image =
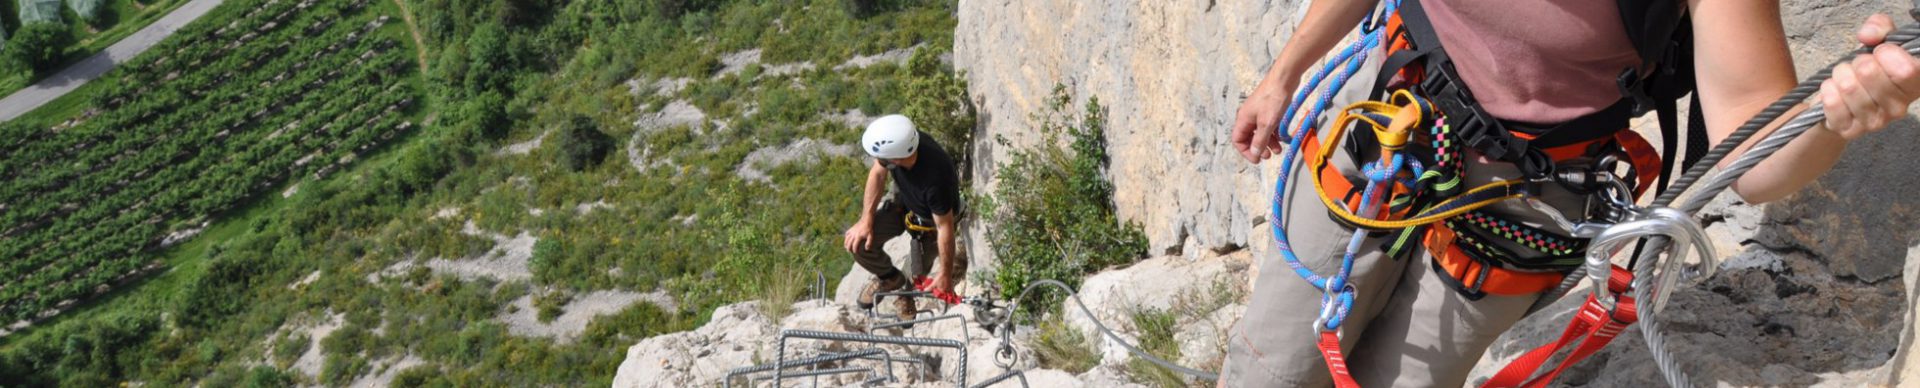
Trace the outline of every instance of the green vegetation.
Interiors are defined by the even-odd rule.
[[[964,74],[956,74],[942,65],[939,59],[944,50],[922,48],[914,51],[907,64],[908,79],[906,96],[908,100],[904,114],[910,117],[918,128],[935,136],[937,141],[951,151],[963,175],[970,171],[970,153],[963,151],[972,149],[974,130],[977,126],[977,112],[970,99]]]
[[[1166,309],[1139,309],[1129,313],[1130,321],[1139,341],[1138,346],[1150,353],[1167,360],[1179,360],[1182,356],[1182,350],[1175,337],[1180,318],[1199,319],[1198,323],[1211,325],[1223,329],[1232,322],[1213,321],[1210,317],[1212,313],[1239,300],[1246,291],[1235,282],[1224,278],[1213,282],[1210,287],[1189,289],[1177,295],[1172,306]],[[1126,373],[1135,381],[1146,385],[1164,387],[1212,387],[1211,382],[1194,380],[1184,375],[1141,358],[1136,357],[1129,360],[1125,367]],[[1227,350],[1225,338],[1221,338],[1221,342],[1214,344],[1214,354],[1220,355],[1193,366],[1202,370],[1219,370],[1224,364],[1224,356]]]
[[[96,53],[147,26],[189,1],[181,0],[0,0],[0,41],[0,69],[0,95],[6,95],[23,88],[40,79]]]
[[[994,251],[1000,267],[994,276],[1006,298],[1016,298],[1031,280],[1054,278],[1077,288],[1083,275],[1109,266],[1131,263],[1145,256],[1148,242],[1140,225],[1133,223],[1122,224],[1114,214],[1113,187],[1103,174],[1107,164],[1104,133],[1105,115],[1096,98],[1089,99],[1081,116],[1067,109],[1072,99],[1063,86],[1056,86],[1047,111],[1034,115],[1042,139],[1037,146],[1012,152],[1008,162],[999,166],[999,183],[989,199],[978,201],[995,226],[990,232]],[[1059,296],[1043,296],[1020,305],[1030,313],[1053,311],[1060,305]],[[1061,147],[1060,137],[1063,133],[1071,138],[1070,147]],[[1007,139],[996,139],[1007,146]]]
[[[1033,351],[1041,368],[1063,370],[1077,375],[1091,369],[1099,364],[1101,356],[1095,346],[1096,341],[1089,339],[1086,335],[1066,324],[1059,315],[1053,315],[1048,319],[1039,321],[1033,343]]]
[[[81,127],[119,116],[173,109],[158,117],[181,131],[99,140],[86,149],[119,150],[200,139],[201,154],[227,157],[202,166],[200,175],[253,174],[284,177],[221,187],[175,176],[164,189],[201,207],[144,228],[163,231],[209,223],[201,236],[165,249],[141,249],[112,261],[165,268],[82,302],[20,333],[0,337],[0,385],[264,386],[351,383],[406,359],[418,361],[392,381],[399,386],[606,386],[634,341],[703,323],[715,306],[752,299],[797,300],[817,274],[842,274],[852,265],[833,238],[857,215],[855,186],[865,170],[859,155],[822,153],[816,158],[766,167],[766,181],[743,179],[734,172],[752,153],[810,139],[845,145],[858,138],[859,118],[905,110],[911,74],[897,62],[837,68],[851,58],[917,47],[950,47],[953,2],[884,1],[856,15],[842,2],[463,0],[406,0],[427,45],[413,48],[396,3],[374,0],[327,30],[363,28],[370,17],[393,16],[386,25],[362,34],[364,42],[396,42],[370,58],[414,69],[415,50],[424,50],[429,68],[422,76],[399,70],[379,81],[421,100],[385,119],[429,123],[380,146],[355,151],[352,162],[306,180],[348,154],[329,151],[293,168],[275,169],[280,154],[262,151],[260,163],[235,150],[295,135],[352,137],[379,125],[313,130],[327,116],[316,114],[275,138],[273,129],[231,131],[222,142],[189,137],[231,111],[244,116],[283,100],[332,108],[326,101],[378,102],[386,94],[312,93],[294,99],[261,84],[281,71],[235,71],[225,63],[310,57],[347,38],[306,38],[279,45],[291,54],[178,55],[116,70],[116,82],[80,90],[90,96],[51,107],[52,111],[92,116]],[[594,319],[568,340],[521,335],[502,318],[523,297],[545,311],[598,290],[665,291],[677,301],[673,310],[642,302]],[[493,235],[521,235],[535,238],[525,280],[466,275],[427,268],[428,260],[480,257],[495,250]],[[148,55],[231,41],[193,38],[235,22],[247,23],[260,1],[231,0]],[[95,181],[81,168],[122,166],[128,158],[82,159],[51,146],[43,170]],[[283,32],[306,29],[317,11],[346,5],[323,1],[275,27]],[[674,104],[698,108],[706,120],[647,122]],[[333,65],[293,68],[286,83],[311,68],[342,73],[329,82],[346,83],[366,66]],[[254,85],[248,94],[215,94],[222,90],[165,92],[173,85]],[[286,108],[247,128],[280,128],[294,112],[327,112]],[[761,63],[727,67],[720,58],[759,48]],[[324,354],[316,371],[294,368],[309,350]],[[574,142],[566,132],[582,126],[605,137]],[[203,99],[225,96],[228,109],[194,108]],[[43,108],[30,120],[49,124],[66,119]],[[236,50],[284,40],[266,32]],[[100,133],[70,129],[44,137],[55,140]],[[360,58],[347,47],[314,59]],[[313,328],[338,320],[338,328],[326,334]],[[582,164],[566,165],[576,144]],[[6,185],[35,183],[8,177]]]
[[[793,311],[792,305],[802,299],[803,294],[808,290],[810,282],[814,279],[809,272],[792,264],[774,264],[772,274],[760,288],[758,297],[754,298],[760,302],[759,307],[762,313],[779,322]],[[818,258],[812,258],[804,262],[819,262]]]
[[[553,152],[559,166],[570,171],[578,172],[594,166],[605,160],[615,146],[613,139],[599,129],[593,119],[585,116],[576,115],[564,121],[554,144],[557,149]]]
[[[287,1],[263,5],[235,18],[237,29],[199,25],[179,40],[106,77],[111,86],[90,96],[98,112],[67,120],[57,128],[30,119],[0,124],[9,153],[0,163],[8,181],[1,185],[0,256],[17,258],[0,269],[0,277],[16,280],[0,288],[0,320],[28,319],[141,269],[152,259],[145,249],[292,177],[327,173],[412,126],[405,113],[417,96],[403,80],[409,69],[405,54],[392,39],[367,37],[377,25],[362,1],[318,6],[297,13]],[[249,272],[256,270],[241,260],[215,261],[215,271]],[[237,290],[210,285],[195,290],[218,296]],[[318,35],[333,44],[294,44]],[[232,46],[243,30],[254,36]],[[245,1],[232,10],[247,10]]]
[[[1177,322],[1178,316],[1168,310],[1148,309],[1141,309],[1129,313],[1130,320],[1139,341],[1138,345],[1141,349],[1162,359],[1179,360],[1181,356],[1180,344],[1174,339],[1174,331],[1178,329]],[[1180,387],[1188,385],[1185,376],[1140,357],[1135,357],[1128,360],[1126,370],[1129,376],[1136,381],[1147,385],[1159,387]]]
[[[11,61],[12,67],[26,69],[35,72],[44,72],[53,70],[59,65],[62,54],[70,43],[71,37],[67,34],[66,27],[58,24],[45,22],[28,24],[16,30],[6,45],[6,53]]]

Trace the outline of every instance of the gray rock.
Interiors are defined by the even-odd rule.
[[[774,184],[768,170],[790,163],[817,163],[824,159],[852,156],[858,151],[853,145],[843,144],[834,144],[826,141],[810,138],[803,138],[781,146],[770,146],[755,150],[746,157],[735,168],[735,175],[746,181]]]
[[[711,384],[720,380],[728,370],[773,359],[770,345],[777,331],[771,320],[761,314],[753,302],[720,307],[715,310],[709,323],[693,331],[668,334],[645,339],[630,348],[614,379],[614,387],[678,387]]]
[[[1262,216],[1273,164],[1256,168],[1231,151],[1227,129],[1242,92],[1254,86],[1304,9],[1300,4],[1221,2],[1209,4],[1155,1],[1013,2],[965,1],[959,10],[954,53],[955,66],[965,70],[982,112],[983,140],[1003,135],[1019,147],[1039,140],[1029,115],[1040,111],[1055,83],[1064,84],[1076,95],[1075,107],[1096,96],[1107,109],[1111,177],[1116,186],[1115,202],[1121,217],[1144,224],[1154,254],[1177,251],[1189,235],[1206,249],[1229,250],[1248,245],[1253,218]],[[975,172],[985,193],[995,185],[993,166],[1006,157],[1008,149],[984,141],[975,152]],[[989,252],[982,246],[974,246],[973,252]]]

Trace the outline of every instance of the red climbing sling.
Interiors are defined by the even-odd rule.
[[[1493,388],[1520,387],[1544,387],[1567,368],[1598,351],[1619,335],[1630,325],[1638,321],[1635,300],[1628,294],[1633,274],[1616,265],[1608,282],[1609,291],[1615,295],[1615,301],[1611,307],[1591,294],[1558,340],[1528,352],[1513,361],[1481,386]],[[1572,352],[1548,373],[1534,377],[1534,373],[1554,355],[1571,347]]]

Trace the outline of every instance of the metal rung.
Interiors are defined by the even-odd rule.
[[[886,355],[884,350],[877,348],[868,349],[850,352],[829,354],[807,358],[782,361],[774,363],[738,368],[730,370],[723,381],[723,386],[730,387],[733,380],[740,375],[769,371],[778,368],[787,368],[853,359],[863,359],[867,357]]]
[[[971,387],[974,388],[981,388],[990,386],[1002,382],[1011,378],[1017,378],[1023,387],[1030,386],[1024,376],[1024,371],[1020,370],[1010,370],[1002,374],[989,378],[978,384]]]
[[[965,387],[966,373],[967,350],[964,343],[956,340],[881,336],[867,334],[827,332],[823,331],[790,329],[781,331],[777,344],[776,358],[784,358],[788,338],[795,338],[845,342],[858,342],[874,344],[885,344],[941,347],[955,349],[959,356],[955,360],[958,382],[957,386]],[[776,368],[774,382],[776,388],[780,387],[784,369]]]
[[[872,373],[872,368],[837,368],[832,369],[805,371],[788,374],[780,374],[770,377],[760,377],[752,379],[750,383],[756,383],[772,379],[776,380],[774,385],[779,386],[778,380],[783,379],[832,375],[856,373],[864,372],[868,373]]]

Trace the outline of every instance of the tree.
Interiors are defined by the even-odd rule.
[[[487,91],[459,103],[455,109],[448,110],[443,117],[448,126],[453,129],[459,142],[467,144],[490,144],[505,137],[512,126],[512,118],[507,111],[508,100],[497,91]]]
[[[974,130],[977,123],[975,108],[969,99],[967,82],[950,70],[938,59],[942,51],[922,48],[914,51],[907,64],[908,78],[901,95],[907,96],[905,113],[919,129],[933,135],[955,160],[963,173],[971,170],[968,165]]]
[[[1139,223],[1122,221],[1115,213],[1112,184],[1103,173],[1109,160],[1106,150],[1105,111],[1094,98],[1089,98],[1083,113],[1075,116],[1070,104],[1072,99],[1063,86],[1056,85],[1046,110],[1033,116],[1043,140],[1028,148],[1013,148],[1003,137],[995,140],[1012,150],[1007,161],[997,167],[999,183],[990,197],[982,198],[982,214],[996,226],[988,231],[999,266],[994,277],[1005,297],[1014,298],[1035,279],[1055,279],[1077,287],[1084,275],[1112,265],[1129,263],[1145,256],[1149,244]],[[1061,299],[1048,297],[1024,301],[1020,307],[1030,313],[1054,311]],[[1072,142],[1064,148],[1059,140],[1064,133]]]
[[[604,160],[611,153],[613,146],[613,139],[599,129],[598,125],[591,118],[576,114],[564,123],[554,142],[556,162],[563,167],[572,171],[581,171],[593,166]]]
[[[38,72],[50,71],[58,62],[73,41],[65,25],[54,23],[32,23],[21,27],[11,39],[7,46],[6,52],[19,64]]]
[[[493,4],[493,11],[495,20],[502,25],[513,26],[524,26],[529,25],[538,20],[548,11],[549,5],[547,1],[537,0],[496,0]]]
[[[505,29],[495,24],[488,24],[482,26],[467,38],[467,52],[469,56],[466,64],[465,87],[468,92],[476,94],[485,91],[506,89],[517,66],[510,50],[509,37]]]

